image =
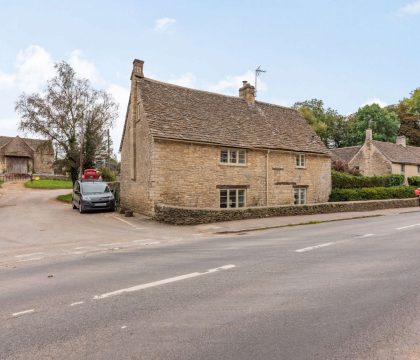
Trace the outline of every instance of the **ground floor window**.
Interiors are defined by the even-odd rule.
[[[301,187],[297,187],[295,188],[294,189],[294,204],[297,205],[301,205],[306,204],[307,190],[306,188]]]
[[[220,208],[240,208],[245,206],[245,189],[221,189],[220,192]]]

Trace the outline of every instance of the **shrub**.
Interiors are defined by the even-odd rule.
[[[107,168],[102,168],[98,171],[100,171],[103,181],[110,182],[116,181],[116,173],[111,170]]]
[[[346,189],[335,189],[331,192],[329,201],[333,202],[344,201],[356,201],[373,200],[394,199],[413,198],[416,196],[413,187],[405,186],[394,186],[392,187],[378,187]]]
[[[404,184],[404,175],[393,174],[382,176],[355,176],[348,174],[336,171],[332,171],[332,189],[352,189],[374,187],[383,187],[400,186]]]
[[[342,172],[357,176],[360,175],[360,171],[358,168],[354,167],[350,168],[350,167],[347,162],[346,162],[343,160],[337,159],[339,160],[334,160],[332,163],[332,170],[339,171],[337,172]]]
[[[409,177],[408,180],[408,184],[412,186],[420,187],[420,176],[412,176],[414,177]]]

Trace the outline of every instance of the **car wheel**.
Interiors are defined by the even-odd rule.
[[[83,209],[83,205],[80,201],[79,204],[79,213],[81,213],[81,214],[85,212],[84,207]]]

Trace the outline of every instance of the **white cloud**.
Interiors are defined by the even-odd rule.
[[[360,106],[362,107],[368,105],[376,104],[380,106],[380,107],[384,107],[388,105],[387,103],[376,97],[369,99],[364,103]]]
[[[0,71],[0,89],[16,88],[19,90],[23,90],[26,92],[33,92],[38,90],[45,85],[46,81],[54,75],[54,63],[50,54],[40,46],[32,45],[25,49],[18,52],[16,59],[14,72],[7,73]]]
[[[116,84],[112,84],[105,90],[113,96],[114,101],[118,104],[119,108],[119,116],[116,122],[114,127],[111,131],[111,136],[113,140],[113,148],[116,153],[119,148],[125,121],[125,116],[127,108],[130,93],[129,89]]]
[[[242,87],[243,83],[245,80],[253,84],[255,77],[255,73],[249,69],[247,72],[241,75],[229,75],[224,78],[217,83],[209,86],[208,90],[211,91],[225,94],[230,95],[237,95],[240,87]],[[267,86],[265,82],[260,78],[258,78],[257,90],[263,92],[267,90]]]
[[[174,23],[175,25],[176,20],[172,18],[165,17],[163,18],[157,19],[155,22],[154,30],[158,32],[164,32],[168,30]]]
[[[420,0],[416,0],[416,1],[411,2],[400,8],[400,12],[404,14],[414,15],[416,14],[420,14]]]
[[[183,74],[178,78],[168,80],[169,83],[181,86],[188,87],[194,87],[195,81],[196,80],[194,75],[192,73],[188,72],[188,73]]]
[[[94,63],[87,60],[82,57],[82,50],[76,49],[71,52],[68,62],[76,72],[76,76],[82,78],[87,79],[93,82],[102,82]]]

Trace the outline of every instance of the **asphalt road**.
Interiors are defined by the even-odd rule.
[[[191,237],[144,246],[121,248],[117,250],[48,257],[38,261],[21,262],[15,257],[16,263],[0,267],[0,359],[420,359],[420,217],[418,213],[397,215],[260,231],[239,235],[199,238]]]

